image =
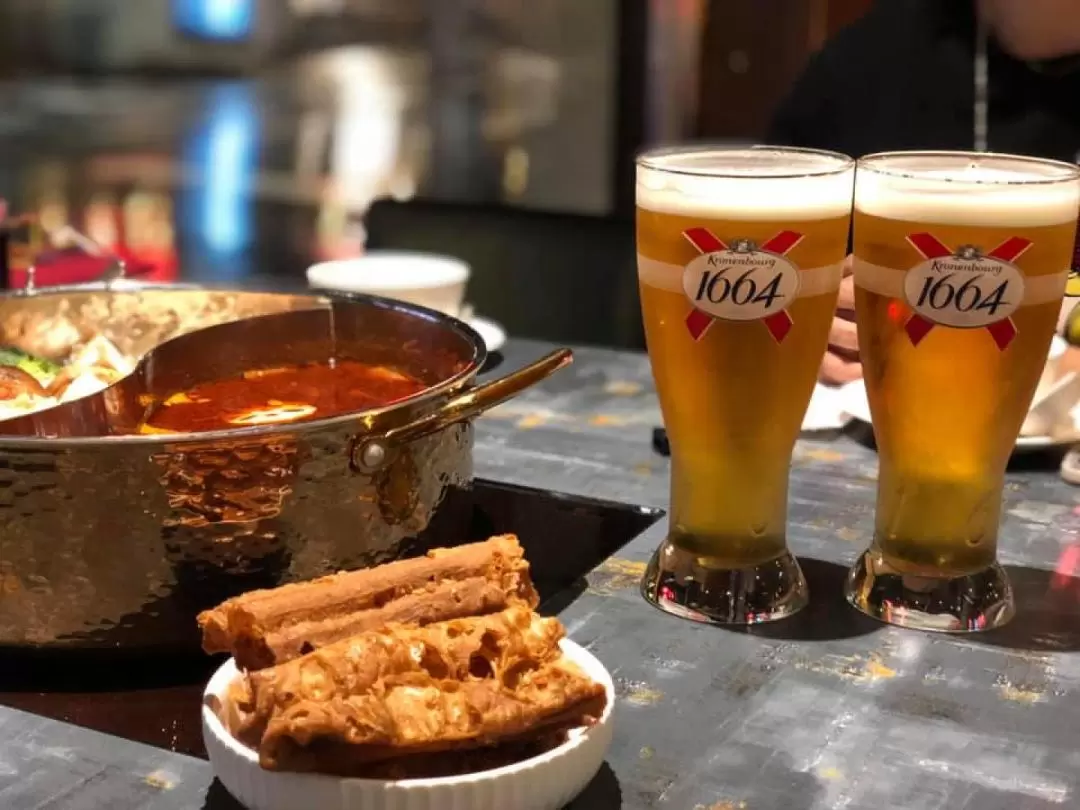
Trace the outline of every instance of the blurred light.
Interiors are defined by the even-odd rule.
[[[39,210],[39,220],[41,227],[46,233],[54,231],[68,224],[70,220],[69,215],[69,211],[66,202],[59,200],[51,200],[42,203]]]
[[[204,39],[223,40],[243,40],[251,35],[255,17],[255,0],[173,0],[173,19],[175,27],[184,34]]]
[[[333,87],[335,96],[337,118],[333,119],[328,160],[328,171],[342,203],[352,210],[365,210],[374,199],[387,193],[392,180],[402,163],[403,122],[409,66],[387,49],[367,46],[354,46],[325,52],[309,60],[306,74],[313,83]]]
[[[1063,590],[1075,587],[1077,574],[1080,574],[1080,544],[1071,544],[1061,551],[1051,582],[1051,590]]]
[[[161,193],[136,191],[132,193],[124,203],[124,230],[126,237],[126,247],[134,253],[168,251],[174,247],[174,231],[172,223],[173,215],[171,201],[166,195]]]
[[[40,167],[37,174],[38,222],[44,234],[70,224],[70,213],[67,200],[67,172],[62,164],[48,163]]]
[[[209,134],[205,178],[207,190],[203,219],[204,232],[210,246],[222,252],[232,252],[242,247],[244,241],[242,207],[238,198],[243,192],[242,166],[245,149],[250,141],[249,132],[243,120],[232,116],[223,116],[216,121]]]
[[[504,191],[508,197],[514,198],[523,196],[528,186],[530,162],[529,155],[525,149],[519,146],[514,146],[507,150],[504,160],[503,183]]]
[[[337,14],[345,12],[345,0],[290,0],[290,8],[293,13],[298,16],[302,16],[320,14]]]
[[[252,178],[256,170],[259,121],[248,89],[242,85],[217,87],[208,106],[209,116],[193,134],[187,145],[186,161],[200,179],[191,191],[190,207],[187,213],[206,247],[215,254],[234,255],[242,251],[250,242],[252,231]]]
[[[119,221],[117,214],[117,205],[111,194],[101,193],[94,196],[85,210],[84,217],[86,235],[96,243],[107,250],[115,250],[120,246]]]
[[[173,205],[168,195],[158,192],[137,190],[128,195],[122,204],[123,242],[118,253],[129,263],[129,267],[152,267],[145,279],[163,282],[177,277],[178,259],[175,243],[175,228],[173,222]]]
[[[389,196],[394,200],[400,202],[405,202],[415,198],[417,191],[417,184],[415,176],[409,173],[403,172],[398,172],[389,182],[387,189]]]

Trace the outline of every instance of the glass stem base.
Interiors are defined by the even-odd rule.
[[[706,564],[708,560],[673,543],[669,538],[659,546],[647,568],[641,584],[641,591],[646,600],[663,611],[698,622],[735,625],[749,625],[782,619],[794,614],[807,605],[809,594],[805,578],[794,556],[789,551],[771,560],[744,568],[717,568]]]
[[[934,577],[901,573],[891,566],[879,551],[871,549],[862,555],[848,573],[845,591],[849,603],[862,612],[874,618],[890,624],[928,631],[961,633],[985,631],[1003,626],[1015,615],[1015,604],[1011,585],[1004,569],[996,562],[982,571],[966,575],[945,575]]]

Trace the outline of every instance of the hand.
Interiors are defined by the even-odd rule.
[[[828,348],[823,358],[819,373],[820,380],[828,384],[839,385],[858,379],[862,377],[862,368],[859,359],[858,337],[854,320],[854,287],[850,257],[844,262],[844,277],[841,283],[837,307],[830,330]]]

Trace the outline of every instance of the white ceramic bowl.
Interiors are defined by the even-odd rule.
[[[215,698],[220,700],[239,673],[231,659],[216,671],[204,693],[202,715],[204,742],[216,775],[229,792],[250,810],[428,810],[559,810],[583,790],[600,769],[612,738],[612,714],[615,700],[614,687],[610,674],[594,656],[572,641],[561,642],[564,653],[605,688],[608,703],[598,723],[589,729],[574,730],[567,742],[539,756],[501,768],[455,777],[401,780],[347,779],[322,775],[266,771],[259,766],[256,752],[233,739],[211,707]]]
[[[319,289],[366,293],[405,301],[457,316],[461,312],[470,271],[469,264],[453,257],[413,252],[377,251],[358,257],[324,262],[308,267],[307,276],[310,285]]]

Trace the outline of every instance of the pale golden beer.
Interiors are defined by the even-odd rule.
[[[980,629],[1007,621],[1013,610],[1008,582],[995,564],[1005,469],[1043,369],[1057,320],[1073,250],[1080,196],[1080,180],[1075,166],[1019,157],[952,153],[909,153],[869,157],[859,163],[855,196],[854,237],[856,313],[865,382],[879,455],[877,510],[872,548],[851,573],[849,599],[874,616],[930,629]]]
[[[640,159],[637,172],[637,243],[640,291],[648,349],[671,449],[670,530],[646,576],[644,590],[648,599],[689,617],[717,621],[760,621],[787,615],[805,603],[805,585],[786,545],[787,488],[791,456],[816,381],[836,303],[850,224],[853,162],[842,155],[790,149],[685,149],[650,153]],[[777,588],[759,587],[759,593],[732,600],[732,575],[743,580],[764,565]]]

